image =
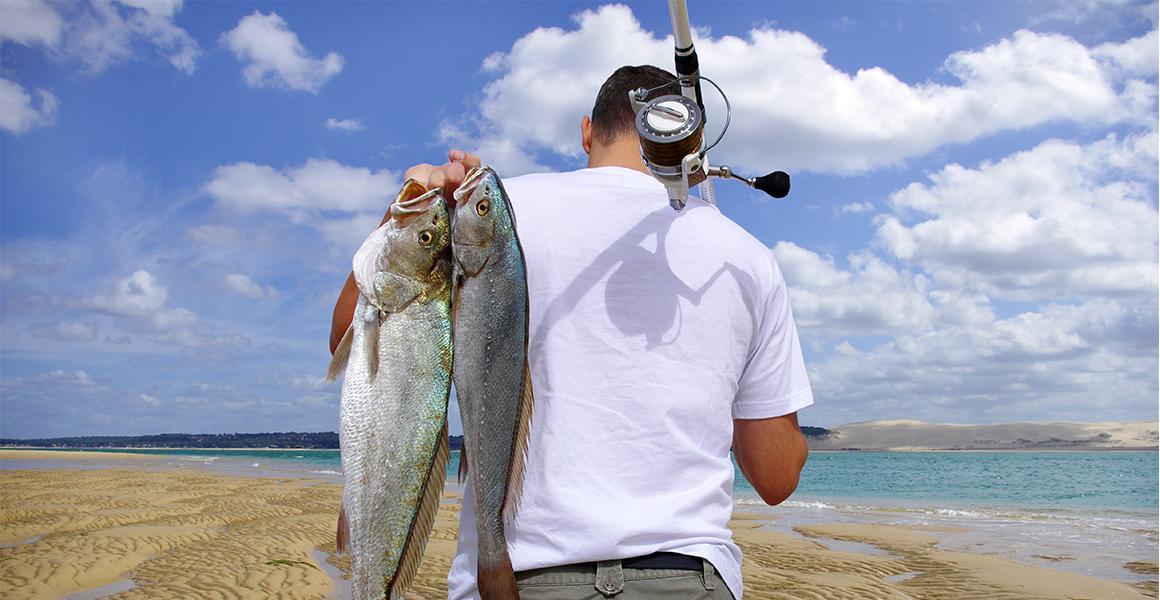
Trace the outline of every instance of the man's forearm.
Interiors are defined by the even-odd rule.
[[[333,354],[352,321],[357,302],[359,292],[352,272],[347,279],[336,302],[333,313],[329,347],[331,354]]]
[[[351,323],[358,299],[359,292],[355,281],[353,272],[350,272],[336,302],[333,312],[329,346],[330,352],[333,355]],[[390,217],[389,207],[380,222],[380,226],[388,221]]]
[[[796,414],[769,419],[734,421],[734,455],[743,474],[766,503],[773,505],[781,503],[791,495],[798,485],[800,474],[808,455],[808,448],[797,422]]]

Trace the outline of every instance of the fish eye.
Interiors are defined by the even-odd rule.
[[[421,246],[425,247],[430,245],[433,240],[433,236],[430,231],[422,231],[418,236],[418,240]]]
[[[476,211],[479,216],[484,216],[488,214],[490,208],[490,204],[488,200],[484,199],[477,203],[476,207]]]

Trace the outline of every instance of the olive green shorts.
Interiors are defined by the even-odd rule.
[[[733,600],[733,596],[711,563],[703,560],[702,571],[671,569],[648,569],[622,568],[620,560],[545,568],[516,573],[521,600],[659,600],[663,599],[684,600]]]

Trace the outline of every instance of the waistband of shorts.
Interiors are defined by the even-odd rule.
[[[701,572],[704,567],[703,559],[696,557],[677,553],[665,552],[658,552],[647,555],[636,557],[620,559],[621,568],[640,570],[646,569],[665,570],[683,570]],[[523,571],[516,574],[525,577],[545,572],[594,573],[597,567],[597,562],[585,562]]]

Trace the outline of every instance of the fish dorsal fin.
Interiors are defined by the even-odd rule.
[[[352,323],[347,329],[336,348],[328,367],[326,378],[327,382],[332,382],[345,371],[350,355],[353,338],[354,327]]]
[[[507,488],[503,508],[503,521],[509,524],[517,512],[523,485],[529,440],[533,401],[533,394],[530,369],[528,364],[525,360],[522,394],[512,448],[512,455]]]
[[[447,464],[449,459],[449,443],[446,418],[436,445],[436,450],[416,514],[413,520],[410,532],[402,550],[402,555],[389,589],[388,598],[403,598],[403,592],[409,588],[417,572],[434,523],[445,481]]]

